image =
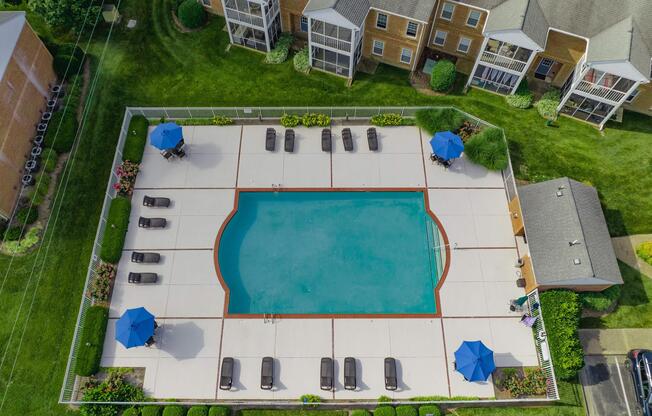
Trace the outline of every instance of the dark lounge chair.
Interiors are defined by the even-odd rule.
[[[261,389],[266,390],[271,390],[273,387],[274,362],[272,357],[263,357],[261,365]]]
[[[321,143],[322,151],[327,152],[331,152],[332,150],[332,139],[331,130],[329,129],[324,129],[322,130],[321,139]]]
[[[356,365],[354,357],[346,357],[344,361],[344,388],[347,390],[354,390],[357,388],[357,384]]]
[[[376,129],[372,127],[367,130],[367,135],[369,150],[372,151],[377,151],[378,149],[378,142]]]
[[[287,129],[285,132],[285,137],[284,148],[285,152],[289,152],[291,153],[294,151],[295,133],[293,129]]]
[[[276,132],[274,128],[267,128],[266,133],[266,140],[265,147],[267,151],[274,151],[275,149],[276,137]]]
[[[333,360],[329,357],[321,357],[320,372],[320,386],[321,390],[329,391],[333,389],[334,369]]]
[[[392,391],[397,390],[397,380],[396,363],[395,359],[391,357],[384,358],[384,366],[385,386],[386,390]]]
[[[351,132],[349,128],[344,128],[342,131],[342,138],[345,150],[346,151],[353,151],[353,141]]]
[[[143,198],[143,205],[149,207],[164,207],[166,208],[170,206],[170,199],[165,197],[152,197],[145,195]]]
[[[231,357],[224,357],[222,361],[220,380],[219,388],[222,390],[230,390],[232,386],[233,381],[234,359]]]
[[[141,284],[156,283],[158,279],[157,273],[140,273],[130,272],[128,276],[128,282],[131,283]]]
[[[160,259],[160,254],[153,252],[139,252],[133,251],[131,258],[131,262],[136,263],[159,263]]]
[[[166,219],[164,218],[153,218],[141,217],[140,216],[138,225],[142,228],[165,228],[166,224]]]

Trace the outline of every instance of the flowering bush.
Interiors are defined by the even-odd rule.
[[[399,126],[403,125],[404,120],[400,114],[394,113],[382,113],[384,114],[379,114],[372,116],[370,122],[374,125],[382,127],[383,126]]]
[[[295,54],[293,58],[293,63],[295,70],[302,73],[307,74],[310,70],[309,52],[307,46]]]
[[[553,89],[543,94],[541,98],[535,105],[540,115],[548,120],[552,120],[556,119],[557,115],[557,108],[560,103],[560,90]]]
[[[213,117],[212,122],[213,125],[224,126],[233,124],[233,120],[229,117],[223,116],[218,115],[218,116]]]
[[[302,116],[301,123],[306,127],[311,127],[315,126],[324,127],[328,127],[331,121],[330,116],[324,114],[316,113],[307,113]]]
[[[547,383],[545,375],[540,368],[530,369],[525,369],[525,373],[523,377],[514,368],[508,368],[503,370],[503,378],[499,384],[514,397],[532,396],[545,394]]]
[[[283,114],[280,119],[280,122],[282,126],[287,128],[291,128],[295,127],[300,124],[301,120],[299,116],[295,115]]]
[[[480,127],[477,125],[475,125],[468,121],[464,121],[464,122],[456,132],[457,135],[461,138],[464,143],[473,135],[480,131]]]
[[[115,278],[116,272],[116,267],[109,263],[102,262],[98,267],[96,271],[96,278],[92,282],[90,289],[91,296],[97,301],[103,302],[108,300],[110,292],[111,281]]]
[[[117,167],[116,171],[116,175],[119,177],[119,181],[112,186],[117,191],[119,195],[124,196],[128,196],[132,194],[137,174],[138,174],[140,167],[138,164],[125,160],[121,165]]]

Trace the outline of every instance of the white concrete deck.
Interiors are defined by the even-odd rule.
[[[222,400],[261,399],[296,399],[307,392],[331,399],[377,399],[381,394],[401,399],[424,395],[493,397],[492,383],[468,383],[454,369],[454,352],[463,340],[481,340],[494,351],[497,366],[538,365],[531,330],[519,324],[519,316],[508,311],[509,300],[524,295],[514,283],[518,276],[514,263],[519,256],[511,228],[502,175],[477,166],[462,157],[448,170],[430,162],[429,137],[416,127],[378,128],[380,151],[369,152],[366,141],[366,126],[351,127],[355,143],[353,152],[344,152],[339,128],[333,128],[334,149],[332,154],[321,152],[321,129],[296,128],[295,153],[283,152],[284,128],[277,126],[276,152],[264,151],[265,126],[183,127],[189,155],[184,160],[165,161],[152,146],[147,146],[134,194],[130,224],[112,298],[102,366],[146,367],[144,386],[147,394],[157,398]],[[235,319],[223,317],[225,295],[215,273],[213,249],[218,230],[234,206],[235,188],[270,188],[273,184],[288,188],[358,188],[373,187],[426,188],[430,206],[443,225],[452,246],[449,272],[439,294],[442,318],[360,319],[277,319],[271,324],[259,319]],[[114,340],[114,321],[128,308],[144,306],[157,317],[156,346],[125,349]],[[321,356],[335,359],[336,387],[334,393],[319,390],[319,363]],[[236,360],[233,390],[224,391],[217,389],[220,359],[229,356]],[[394,393],[384,389],[383,359],[390,355],[398,361],[399,389]],[[275,388],[269,392],[260,389],[260,361],[267,355],[275,358]],[[358,390],[344,391],[341,371],[345,356],[356,357]],[[139,265],[129,262],[132,250],[155,251],[163,255],[160,265]],[[141,286],[126,283],[130,271],[151,271],[159,274],[158,284]],[[164,230],[140,230],[137,225],[140,216],[165,217],[169,224]],[[172,207],[160,210],[141,206],[143,195],[171,197]]]

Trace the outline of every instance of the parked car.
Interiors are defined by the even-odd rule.
[[[652,416],[652,394],[651,390],[652,370],[652,350],[639,349],[637,350],[631,350],[627,355],[626,365],[632,376],[637,402],[641,408],[643,416]]]

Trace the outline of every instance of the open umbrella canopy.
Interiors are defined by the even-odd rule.
[[[486,381],[496,367],[494,361],[493,351],[488,348],[480,341],[463,341],[459,348],[454,352],[456,363],[456,370],[462,374],[467,381]]]
[[[143,307],[129,309],[117,320],[115,325],[116,339],[127,348],[145,345],[148,339],[154,335],[154,316]]]
[[[449,131],[437,132],[430,141],[431,146],[434,154],[443,159],[448,160],[459,157],[464,149],[464,144],[460,137]]]
[[[164,150],[173,148],[183,139],[182,128],[174,122],[166,122],[158,125],[152,132],[150,136],[150,141],[151,145],[161,150]]]

